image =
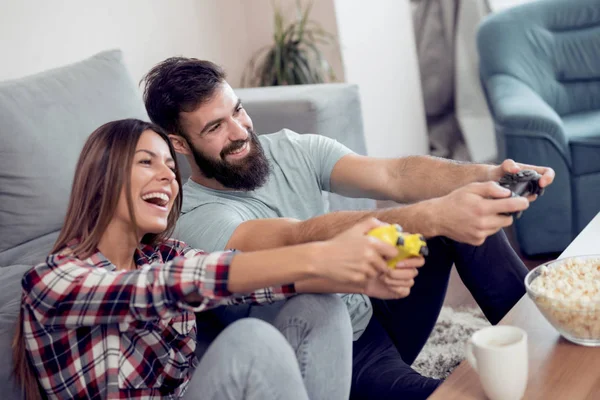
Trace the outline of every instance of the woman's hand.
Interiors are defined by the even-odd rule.
[[[367,284],[389,270],[385,259],[394,258],[398,253],[397,248],[378,239],[366,235],[370,230],[385,224],[374,218],[370,218],[356,224],[352,227],[331,239],[322,243],[317,262],[315,263],[318,276],[340,283],[348,284],[365,289]]]

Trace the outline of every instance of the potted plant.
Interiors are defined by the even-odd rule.
[[[335,75],[330,65],[321,52],[319,45],[330,45],[335,43],[335,36],[325,31],[317,22],[310,20],[309,16],[313,3],[309,1],[303,11],[300,1],[296,0],[296,18],[285,26],[283,12],[279,3],[273,3],[274,13],[274,43],[258,50],[250,60],[242,77],[242,85],[247,87],[254,86],[267,86],[290,85],[320,83],[335,81]]]

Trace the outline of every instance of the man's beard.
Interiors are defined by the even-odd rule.
[[[238,190],[251,191],[262,186],[267,180],[270,170],[269,163],[265,155],[257,136],[253,130],[248,129],[248,138],[245,140],[240,140],[232,142],[225,148],[221,151],[219,159],[212,159],[205,156],[202,152],[190,145],[190,147],[197,165],[206,178],[215,179],[224,186],[231,189]],[[239,163],[231,163],[226,160],[226,156],[244,146],[248,142],[250,142],[250,151],[244,158],[239,160]]]

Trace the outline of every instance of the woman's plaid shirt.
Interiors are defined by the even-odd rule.
[[[263,289],[244,296],[235,296],[227,290],[229,266],[234,253],[226,252],[206,253],[191,249],[181,242],[171,240],[158,246],[147,246],[136,253],[137,271],[120,271],[99,252],[84,260],[69,255],[65,251],[49,256],[46,261],[30,270],[23,278],[24,333],[29,357],[37,371],[38,379],[50,399],[77,399],[81,398],[106,399],[135,399],[178,398],[184,393],[197,362],[194,354],[196,329],[194,313],[225,304],[274,302],[294,293],[293,286]],[[182,300],[187,294],[200,293],[203,299],[193,307]]]

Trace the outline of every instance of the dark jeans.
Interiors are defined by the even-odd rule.
[[[432,331],[444,301],[452,266],[455,265],[461,278],[490,322],[495,325],[525,293],[523,279],[528,271],[511,247],[502,230],[487,239],[483,245],[476,247],[460,243],[441,237],[428,240],[429,254],[415,281],[409,297],[398,300],[385,300],[371,299],[374,311],[374,316],[362,336],[354,343],[353,376],[351,400],[367,399],[426,399],[441,382],[435,379],[423,377],[410,368]],[[216,318],[225,324],[249,314],[247,308],[228,307],[216,311]],[[200,325],[199,332],[203,329]]]
[[[374,311],[374,317],[363,335],[354,344],[352,399],[426,399],[441,382],[435,379],[423,377],[410,368],[432,331],[444,301],[452,266],[455,265],[462,280],[473,296],[489,321],[495,325],[525,293],[524,280],[527,270],[510,245],[504,233],[501,231],[487,239],[482,246],[475,247],[441,237],[428,240],[429,255],[415,280],[415,284],[408,297],[398,300],[385,300],[371,299]]]

